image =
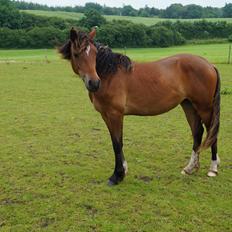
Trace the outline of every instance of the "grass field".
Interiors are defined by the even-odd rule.
[[[229,43],[224,43],[222,44],[212,44],[208,45],[204,44],[198,45],[189,45],[173,47],[165,48],[139,48],[135,49],[131,48],[119,49],[113,49],[117,52],[120,52],[126,54],[134,60],[139,61],[146,61],[159,59],[165,57],[179,53],[189,53],[199,55],[204,57],[208,59],[214,63],[226,63],[228,59],[229,47]],[[6,62],[11,63],[18,62],[49,61],[60,61],[60,57],[55,50],[51,49],[39,49],[37,50],[0,50],[0,62]]]
[[[153,17],[140,17],[122,16],[118,16],[112,15],[108,16],[107,15],[103,16],[108,20],[111,21],[115,19],[116,20],[127,20],[131,21],[135,23],[141,23],[147,25],[147,26],[156,24],[157,22],[169,20],[170,21],[178,21],[175,19],[168,19]],[[57,17],[65,19],[71,19],[78,20],[82,18],[84,14],[80,13],[71,12],[55,11],[51,11],[31,10],[23,10],[23,12],[25,12],[37,15],[51,17]],[[213,21],[211,22],[219,21],[223,21],[232,22],[232,18],[206,18],[207,21]],[[182,19],[179,21],[199,21],[199,19]]]
[[[54,50],[0,50],[0,231],[75,231],[128,231],[219,232],[231,232],[232,228],[231,217],[232,213],[231,182],[232,161],[231,146],[232,124],[231,118],[232,112],[232,65],[225,64],[228,44],[213,44],[215,45],[188,46],[160,49],[127,49],[127,54],[137,61],[156,59],[181,52],[188,52],[203,55],[216,64],[220,71],[222,84],[221,128],[219,142],[219,152],[222,162],[218,178],[209,179],[206,175],[210,162],[210,151],[203,152],[201,158],[201,170],[192,176],[182,176],[180,172],[187,162],[191,154],[192,140],[184,114],[179,106],[167,114],[154,117],[126,117],[124,128],[124,151],[128,162],[129,172],[124,182],[117,186],[110,188],[106,183],[113,170],[114,158],[107,130],[99,114],[93,109],[81,80],[75,77],[68,62],[61,60]]]

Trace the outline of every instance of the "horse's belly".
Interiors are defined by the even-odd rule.
[[[182,91],[182,87],[181,82],[179,78],[175,78],[173,82],[172,76],[167,74],[165,77],[161,75],[157,77],[156,76],[149,78],[143,75],[141,78],[137,77],[136,81],[128,83],[128,90],[126,98],[125,114],[130,115],[145,115],[149,116],[161,114],[166,112],[172,109],[178,105],[183,101],[186,96],[184,91]]]
[[[128,102],[125,108],[124,114],[127,115],[134,115],[149,116],[158,115],[169,111],[174,108],[178,105],[184,100],[182,97],[178,96],[174,96],[169,99],[168,98],[162,99],[156,100],[158,99],[151,100],[147,100],[144,98],[143,100],[139,101],[134,101]]]

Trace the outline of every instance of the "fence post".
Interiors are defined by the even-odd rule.
[[[228,64],[232,63],[231,62],[231,45],[230,43],[229,48],[228,60]]]
[[[126,55],[127,49],[128,48],[124,47],[124,55]]]

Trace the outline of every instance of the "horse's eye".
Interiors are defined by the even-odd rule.
[[[79,56],[79,54],[75,53],[74,56],[76,58],[80,57]]]

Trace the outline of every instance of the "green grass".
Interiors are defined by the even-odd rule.
[[[168,19],[153,17],[140,17],[124,16],[106,15],[104,16],[108,21],[117,20],[127,20],[131,21],[135,23],[140,23],[144,24],[148,26],[156,24],[157,22],[169,20],[170,21],[178,21],[175,19]],[[23,10],[23,12],[27,12],[28,13],[42,16],[53,17],[57,17],[65,19],[71,19],[78,20],[82,18],[84,14],[80,13],[71,12],[55,11],[51,11],[31,10]],[[232,22],[232,18],[206,18],[207,21],[211,21],[214,22],[219,21],[223,21]],[[199,19],[182,19],[179,21],[199,21]]]
[[[34,49],[22,50],[8,50],[4,49],[6,50],[0,50],[0,61],[16,61],[14,62],[34,61],[39,60],[37,61],[50,60],[59,60],[59,56],[57,56],[57,54],[56,50],[52,49],[40,49],[32,50]]]
[[[126,54],[134,60],[139,61],[146,61],[159,59],[165,57],[179,53],[189,53],[199,55],[204,57],[208,59],[214,63],[226,63],[228,59],[229,45],[227,42],[222,44],[211,44],[189,45],[173,47],[165,48],[136,48],[114,49],[115,51],[120,52]],[[53,49],[38,49],[36,50],[0,50],[0,62],[6,62],[10,63],[19,62],[28,62],[37,61],[41,62],[52,61],[59,61],[60,57],[57,53],[57,51]]]
[[[210,231],[227,232],[231,231],[232,200],[231,195],[232,184],[231,179],[232,162],[231,145],[232,126],[231,119],[232,109],[231,105],[232,97],[230,90],[232,89],[232,65],[221,64],[224,60],[223,50],[227,45],[190,46],[162,49],[131,49],[126,52],[137,60],[155,59],[184,51],[202,55],[207,52],[206,57],[217,64],[222,77],[222,88],[227,94],[222,94],[221,128],[219,142],[219,152],[222,162],[217,179],[209,179],[206,175],[210,162],[210,151],[202,152],[200,171],[192,176],[181,176],[180,172],[189,159],[191,153],[192,141],[189,128],[180,106],[166,114],[154,117],[125,117],[124,150],[129,166],[129,172],[124,182],[116,187],[111,188],[106,185],[106,180],[113,171],[114,157],[108,132],[100,116],[93,108],[81,80],[75,77],[68,62],[60,60],[58,55],[52,50],[0,50],[0,195],[0,231],[103,231],[141,231],[206,232]],[[44,57],[49,56],[49,63]]]

